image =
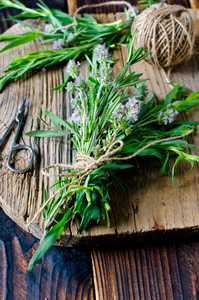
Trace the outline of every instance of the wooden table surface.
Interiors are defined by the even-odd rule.
[[[120,299],[155,299],[172,299],[195,300],[199,299],[199,238],[196,234],[193,236],[191,231],[186,237],[177,235],[176,240],[164,240],[154,243],[150,241],[131,247],[108,249],[92,249],[82,250],[55,246],[50,249],[31,273],[27,272],[27,268],[30,258],[38,245],[38,240],[31,235],[25,232],[10,219],[5,214],[0,208],[0,299],[29,300],[51,300],[58,299],[62,300],[85,299],[109,300]],[[4,31],[13,23],[3,22],[5,11],[0,13],[0,32]],[[64,10],[66,9],[66,2],[64,1],[44,1],[50,6],[52,3]],[[186,7],[190,4],[185,0],[183,3]],[[77,2],[78,6],[81,1]],[[6,11],[6,15],[10,12]]]
[[[122,299],[126,300],[141,299],[195,300],[199,299],[199,238],[190,236],[185,238],[183,237],[176,242],[168,241],[161,242],[154,244],[150,243],[134,247],[115,249],[102,249],[86,251],[75,249],[67,249],[63,247],[55,246],[50,249],[31,273],[27,272],[27,268],[30,258],[38,244],[38,240],[31,235],[23,231],[10,219],[5,214],[0,208],[0,300],[17,300],[86,300],[113,300]]]

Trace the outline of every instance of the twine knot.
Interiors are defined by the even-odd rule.
[[[93,157],[81,154],[78,154],[76,157],[78,161],[75,164],[71,165],[65,165],[59,164],[46,167],[42,170],[42,174],[49,176],[66,176],[66,173],[65,175],[61,174],[55,174],[51,175],[51,174],[44,172],[48,169],[53,168],[57,166],[67,166],[68,169],[79,170],[78,168],[81,167],[81,169],[84,165],[86,168],[78,173],[68,173],[67,175],[68,177],[73,176],[78,176],[78,178],[74,181],[72,181],[68,183],[62,187],[51,197],[47,200],[35,215],[33,218],[27,225],[28,228],[34,221],[37,217],[43,210],[55,197],[57,195],[62,191],[68,187],[77,183],[80,183],[88,174],[92,172],[93,169],[97,168],[106,162],[119,160],[120,161],[132,159],[138,155],[144,150],[155,144],[175,139],[178,139],[188,135],[193,132],[191,130],[179,136],[173,136],[168,138],[157,140],[154,141],[146,145],[133,154],[126,157],[118,158],[120,157],[113,157],[113,155],[121,150],[123,146],[123,141],[119,140],[114,141],[108,149],[104,155],[97,159],[93,158]],[[118,147],[113,150],[114,146],[119,143],[120,144]]]
[[[92,172],[93,170],[98,168],[105,163],[116,159],[116,158],[112,156],[121,150],[123,146],[123,142],[121,140],[117,140],[113,142],[105,153],[105,154],[101,156],[97,159],[88,155],[87,155],[80,153],[76,155],[76,161],[73,165],[63,164],[55,164],[47,166],[42,169],[42,174],[46,176],[50,176],[65,177],[65,176],[70,177],[82,175]],[[64,171],[68,170],[72,170],[76,172],[70,172],[66,174],[50,174],[45,171],[56,167],[64,167],[65,169]],[[113,149],[115,145],[120,144],[117,148]],[[76,171],[80,171],[77,174]]]

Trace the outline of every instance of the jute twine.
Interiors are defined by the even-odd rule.
[[[77,180],[71,181],[62,187],[48,199],[38,211],[33,218],[27,225],[28,229],[38,216],[43,210],[60,192],[73,185],[78,183],[80,184],[82,180],[94,170],[98,168],[102,165],[108,162],[119,160],[120,161],[124,161],[129,160],[135,157],[141,153],[141,152],[155,144],[175,139],[178,139],[188,135],[193,131],[188,131],[182,135],[178,136],[169,137],[164,139],[156,140],[146,145],[133,154],[129,156],[120,158],[113,156],[119,153],[123,146],[123,141],[119,140],[114,141],[108,149],[104,155],[97,159],[93,157],[86,155],[80,153],[76,155],[76,161],[73,165],[63,164],[56,164],[47,166],[42,169],[42,174],[48,176],[65,177],[69,177],[78,176]],[[45,171],[58,167],[63,167],[66,169],[63,171],[72,170],[74,172],[66,173],[50,174]],[[118,143],[120,145],[113,149]]]
[[[144,59],[149,63],[161,67],[171,67],[183,61],[188,60],[192,56],[195,38],[195,28],[193,20],[187,9],[179,5],[170,5],[163,3],[152,5],[135,18],[132,25],[132,34],[137,28],[137,32],[134,45],[135,50],[141,47],[144,47],[144,53],[150,52],[148,56]]]

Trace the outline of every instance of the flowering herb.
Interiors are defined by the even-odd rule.
[[[89,76],[87,80],[79,76],[79,64],[72,60],[68,62],[67,71],[67,76],[71,78],[66,87],[70,97],[72,113],[68,120],[63,120],[54,115],[43,108],[43,112],[49,117],[55,126],[54,128],[45,121],[45,125],[49,126],[49,130],[35,131],[26,134],[30,136],[41,137],[49,137],[71,135],[71,139],[76,156],[75,163],[71,165],[61,165],[64,169],[59,176],[63,178],[55,183],[57,191],[52,197],[48,199],[46,190],[44,194],[44,204],[29,224],[33,223],[37,216],[42,212],[44,220],[44,228],[46,233],[29,264],[28,271],[32,270],[35,264],[52,245],[63,231],[67,222],[76,218],[80,220],[79,233],[86,229],[91,220],[98,222],[106,218],[108,228],[110,226],[109,211],[111,210],[107,174],[118,184],[117,171],[134,167],[132,158],[136,156],[154,156],[161,160],[162,164],[161,174],[167,174],[170,154],[176,154],[177,158],[172,169],[172,179],[175,167],[183,158],[189,162],[192,170],[194,161],[199,161],[199,157],[191,154],[191,146],[183,137],[194,131],[194,127],[198,122],[176,120],[177,114],[199,104],[199,91],[184,98],[183,93],[186,89],[178,84],[173,84],[173,88],[166,98],[157,104],[154,95],[147,88],[146,80],[140,79],[141,75],[131,71],[131,66],[144,58],[147,54],[142,55],[143,47],[133,53],[134,35],[130,41],[127,56],[127,60],[124,67],[114,80],[111,74],[111,66],[113,62],[110,57],[107,48],[102,44],[94,47],[92,60],[88,59],[90,66]],[[129,93],[129,86],[134,88],[133,93]],[[44,174],[51,167],[44,168]]]
[[[158,117],[159,121],[164,123],[164,125],[168,125],[166,124],[170,123],[174,122],[175,118],[178,114],[178,112],[175,108],[175,110],[172,108],[168,108],[167,106],[166,110],[162,111],[159,112]]]
[[[123,44],[128,42],[131,35],[131,27],[134,17],[130,11],[126,11],[127,20],[123,21],[121,19],[111,23],[103,24],[98,23],[91,15],[86,14],[82,17],[76,18],[77,24],[76,26],[71,26],[73,23],[73,16],[58,10],[49,8],[41,0],[37,4],[39,9],[31,9],[16,0],[0,0],[0,9],[8,7],[12,7],[23,11],[19,14],[11,17],[7,20],[11,19],[24,25],[30,27],[32,27],[33,31],[18,35],[7,35],[5,34],[0,36],[0,41],[9,41],[10,43],[1,50],[0,53],[33,40],[39,37],[43,38],[43,43],[50,43],[48,50],[45,50],[33,52],[22,57],[13,56],[13,61],[5,68],[6,74],[0,77],[0,91],[9,80],[16,80],[26,72],[32,69],[40,69],[48,67],[70,59],[77,60],[85,59],[85,54],[90,55],[97,44],[105,44],[109,49],[113,49],[118,44]],[[16,18],[37,18],[41,17],[44,24],[44,28],[43,30],[18,19]],[[68,78],[67,76],[63,86],[67,83]],[[101,51],[99,49],[95,51]]]

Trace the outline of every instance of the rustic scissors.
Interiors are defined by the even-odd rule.
[[[32,165],[33,161],[33,155],[34,153],[32,148],[26,145],[23,145],[17,144],[17,140],[19,135],[22,122],[25,109],[26,109],[30,100],[30,98],[26,104],[26,97],[25,97],[22,105],[16,116],[11,123],[3,136],[0,140],[0,147],[12,129],[16,122],[17,124],[17,128],[15,134],[14,139],[8,159],[7,163],[7,167],[11,170],[15,172],[24,172],[28,170]],[[29,151],[31,156],[30,159],[29,165],[26,168],[22,169],[16,169],[11,166],[11,165],[13,161],[14,154],[20,149],[27,150]]]

